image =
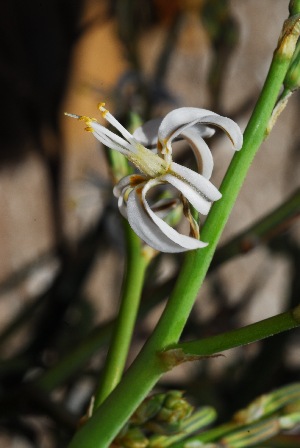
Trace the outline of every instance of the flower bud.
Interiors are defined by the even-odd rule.
[[[133,415],[130,420],[133,424],[141,425],[145,423],[149,420],[153,418],[160,410],[165,399],[165,394],[156,394],[146,398],[137,409]]]
[[[144,448],[148,447],[149,443],[149,441],[144,435],[142,431],[138,428],[130,428],[122,437],[118,437],[114,442],[115,447],[126,448]]]
[[[178,432],[174,435],[154,435],[149,438],[149,448],[163,448],[175,445],[180,441],[187,438],[191,434],[196,432],[202,429],[206,426],[213,422],[216,418],[216,411],[211,407],[206,406],[201,408],[194,413],[188,418],[184,419],[181,423],[180,432]],[[199,441],[188,442],[191,443],[197,443],[197,446],[203,446],[203,443]],[[211,445],[210,448],[217,448],[215,445]],[[205,448],[209,448],[206,444],[205,443]]]
[[[176,433],[181,431],[183,425],[187,418],[191,416],[193,408],[183,397],[182,399],[183,392],[179,391],[171,391],[165,394],[165,399],[161,408],[154,418],[147,423],[147,428],[155,433],[162,434],[171,434]]]

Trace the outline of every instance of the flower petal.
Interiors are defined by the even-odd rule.
[[[199,108],[191,107],[181,107],[183,108],[178,108],[168,113],[162,121],[158,133],[158,137],[163,146],[166,140],[173,139],[173,135],[176,133],[176,136],[180,134],[176,132],[179,128],[198,122],[202,122],[202,117],[206,117],[210,115],[217,115],[209,110]]]
[[[237,150],[241,149],[243,141],[243,137],[239,127],[234,121],[226,117],[221,116],[205,109],[184,107],[176,109],[167,114],[160,126],[158,136],[160,141],[163,146],[168,146],[169,150],[171,141],[181,134],[185,129],[198,123],[205,125],[214,125],[219,127],[226,132],[232,142],[235,149]]]
[[[124,190],[131,187],[131,188],[135,188],[136,186],[141,184],[150,179],[141,174],[132,174],[122,178],[118,183],[114,186],[113,193],[115,197],[120,197]]]
[[[158,137],[158,130],[163,119],[161,118],[157,118],[150,120],[145,123],[141,126],[136,129],[133,134],[133,137],[137,140],[143,145],[147,147],[153,147],[157,145]]]
[[[127,212],[129,224],[138,236],[150,246],[159,251],[170,253],[177,253],[204,247],[208,244],[184,235],[183,236],[156,215],[151,209],[146,200],[146,195],[149,189],[161,183],[155,179],[152,180],[148,181],[144,188],[135,188],[129,195],[127,203]]]
[[[133,136],[137,140],[142,144],[147,147],[156,147],[158,140],[158,131],[161,124],[164,118],[156,118],[151,120],[150,120],[145,123],[134,131]],[[197,127],[199,135],[205,138],[210,137],[215,134],[215,130],[207,126],[203,125],[199,125],[195,127]],[[180,135],[179,138],[180,140]]]
[[[123,177],[115,186],[113,190],[114,196],[118,198],[118,207],[120,212],[124,218],[128,219],[127,212],[127,197],[132,189],[141,184],[142,186],[148,180],[145,176],[137,174],[133,174]]]
[[[184,166],[177,164],[179,163],[172,162],[169,173],[162,176],[159,178],[165,178],[166,181],[171,183],[172,185],[176,186],[174,183],[178,180],[184,183],[188,187],[196,194],[201,196],[207,201],[212,202],[216,201],[222,197],[221,193],[219,191],[210,181],[200,174]],[[188,200],[189,199],[184,192],[182,193],[186,196]]]
[[[168,174],[161,177],[162,180],[171,184],[183,194],[186,198],[195,208],[198,212],[206,216],[210,210],[212,203],[209,201],[202,195],[192,187],[188,183],[183,180],[176,178],[173,174]]]
[[[210,125],[214,125],[221,128],[227,134],[231,141],[233,145],[235,150],[241,150],[243,143],[243,136],[239,127],[234,121],[226,117],[215,115],[209,115],[201,119],[201,123],[209,124]]]
[[[188,141],[192,149],[195,156],[197,162],[198,170],[202,175],[208,179],[210,179],[213,169],[214,164],[212,155],[210,150],[208,146],[205,142],[202,137],[202,133],[201,129],[197,126],[193,126],[186,129],[180,134]]]

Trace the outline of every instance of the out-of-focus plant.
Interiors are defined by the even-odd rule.
[[[149,242],[158,228],[145,229],[146,218],[123,220],[126,259],[118,316],[88,333],[94,313],[85,296],[84,285],[99,249],[108,247],[108,227],[111,235],[121,234],[121,227],[115,227],[115,198],[111,197],[97,225],[77,242],[77,251],[61,250],[61,268],[53,284],[26,309],[17,316],[0,335],[0,344],[5,347],[8,339],[20,326],[32,324],[29,341],[17,355],[0,363],[1,388],[0,397],[2,423],[6,432],[17,432],[38,447],[39,443],[27,415],[45,415],[51,420],[50,431],[57,446],[67,446],[72,435],[71,448],[145,448],[248,447],[259,444],[286,448],[299,446],[299,435],[284,432],[299,425],[299,384],[295,383],[258,398],[245,408],[245,404],[269,388],[266,384],[286,351],[286,331],[300,326],[299,298],[300,287],[297,269],[300,259],[300,249],[288,232],[300,214],[299,188],[276,208],[216,250],[219,239],[254,156],[263,141],[271,131],[291,94],[299,88],[299,45],[300,1],[290,1],[290,16],[284,24],[263,89],[245,131],[243,148],[234,156],[220,189],[223,197],[212,206],[206,221],[200,228],[201,241],[207,242],[209,246],[188,253],[183,263],[180,257],[172,258],[175,273],[166,281],[160,279],[159,272],[163,258],[158,240],[155,250],[142,243],[131,227]],[[187,199],[192,197],[204,203],[211,202],[203,189],[195,189],[196,173],[186,167],[186,156],[181,156],[179,171],[175,169],[169,174],[173,163],[170,144],[181,130],[192,147],[200,138],[212,136],[206,124],[184,119],[189,107],[175,114],[179,122],[162,130],[157,154],[141,150],[136,141],[134,131],[142,123],[137,114],[128,109],[134,106],[147,120],[158,98],[176,102],[164,83],[180,31],[181,20],[186,12],[192,10],[205,25],[213,51],[207,83],[211,93],[211,107],[219,112],[221,94],[230,55],[238,39],[238,31],[229,2],[192,0],[181,2],[122,0],[111,2],[125,50],[134,73],[128,75],[135,88],[130,101],[122,95],[122,79],[116,91],[121,113],[120,122],[129,121],[129,132],[102,107],[101,113],[124,134],[125,140],[85,116],[86,124],[107,146],[132,150],[132,161],[145,170],[139,178],[122,154],[112,151],[107,154],[112,182],[118,185],[119,207],[127,218],[128,198],[161,176],[162,186],[150,200],[157,205],[153,210],[162,222],[155,219],[165,230],[165,237],[175,243],[170,227],[178,225],[182,214],[189,220],[191,235],[187,238],[200,247],[197,207],[189,206]],[[239,305],[230,303],[227,293],[216,280],[213,285],[223,299],[215,316],[202,325],[191,311],[198,291],[207,274],[234,257],[252,250],[259,245],[266,245],[272,253],[288,254],[291,266],[288,311],[237,329],[241,309],[253,292],[244,288]],[[30,121],[37,144],[45,152],[44,130],[54,133],[60,145],[59,107],[67,77],[56,84],[56,78],[51,78],[52,69],[42,80],[51,79],[58,89],[58,95],[54,95],[52,87],[46,94],[51,104],[35,91],[36,103],[27,102],[26,123]],[[163,22],[166,37],[152,75],[143,76],[137,40],[144,29],[156,22]],[[234,347],[239,347],[260,340],[258,354],[243,366],[232,363],[219,380],[211,384],[206,360]],[[187,396],[193,397],[196,409],[188,403],[182,392],[165,383],[167,392],[153,395],[153,389],[164,373],[183,363],[200,360],[204,370],[194,382],[186,380]],[[144,328],[136,323],[167,297],[166,307],[147,343],[124,375],[125,368],[134,333],[144,336]],[[52,177],[56,214],[59,210],[61,153],[57,149],[46,156]],[[70,49],[82,30],[75,25],[77,15],[74,9],[67,22],[75,21],[61,33],[66,37],[65,47],[64,74],[68,73]],[[197,165],[211,193],[211,161],[204,142],[197,158]],[[81,371],[93,354],[108,346],[108,353],[102,370],[93,364]],[[175,186],[182,180],[184,195],[174,198],[165,187],[170,177]],[[94,385],[90,402],[79,400],[86,383]],[[285,370],[286,377],[276,378],[278,385],[295,380],[293,372]],[[11,288],[21,280],[13,275],[1,288]],[[225,126],[221,116],[218,123],[231,137],[233,127]],[[57,243],[61,241],[61,223],[57,216]],[[61,17],[72,10],[63,2]],[[147,205],[144,198],[139,202],[143,216]],[[20,274],[21,279],[33,267],[28,264]],[[183,330],[190,341],[181,340]],[[215,424],[216,408],[221,417]],[[33,40],[37,47],[43,41]],[[58,397],[52,393],[59,387]],[[156,121],[156,136],[160,121]],[[86,407],[88,412],[80,419]],[[211,429],[204,428],[215,423]]]
[[[278,435],[296,428],[300,423],[300,386],[298,382],[281,388],[270,393],[259,397],[245,408],[235,413],[230,421],[210,429],[205,429],[206,426],[213,424],[217,414],[212,407],[204,407],[194,411],[183,396],[181,391],[171,391],[166,394],[159,394],[149,397],[140,405],[127,424],[116,438],[111,446],[117,448],[161,448],[165,447],[182,448],[244,448],[257,446],[267,441],[276,443]]]

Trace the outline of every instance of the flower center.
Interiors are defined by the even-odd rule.
[[[155,154],[150,150],[139,143],[134,144],[136,151],[128,154],[128,159],[144,174],[152,178],[160,176],[164,174],[168,171],[168,165],[166,161],[156,154]]]

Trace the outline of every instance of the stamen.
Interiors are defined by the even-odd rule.
[[[121,133],[130,143],[136,143],[135,139],[132,136],[116,119],[104,106],[106,104],[102,102],[98,104],[98,108],[101,113],[102,117],[105,119]]]
[[[66,112],[64,112],[64,115],[83,121],[87,124],[89,124],[91,122],[97,122],[97,120],[96,118],[92,118],[87,116],[81,116],[79,115]]]
[[[191,212],[190,205],[187,199],[181,194],[181,198],[183,206],[183,212],[185,216],[188,220],[190,225],[190,235],[188,236],[198,239],[200,238],[200,231],[199,226],[197,222],[193,216]]]
[[[99,123],[95,118],[91,118],[87,116],[78,116],[80,115],[66,113],[66,115],[84,122],[86,126],[85,130],[94,134],[94,136],[106,146],[119,152],[124,155],[143,173],[150,177],[156,177],[165,174],[172,161],[171,155],[167,162],[162,158],[152,152],[139,143],[110,113],[104,106],[106,103],[99,103],[98,107],[103,117],[121,133],[121,136],[111,131]]]
[[[106,118],[106,116],[108,112],[108,110],[103,106],[105,106],[105,102],[100,102],[97,106],[99,110],[100,111],[103,118]]]

